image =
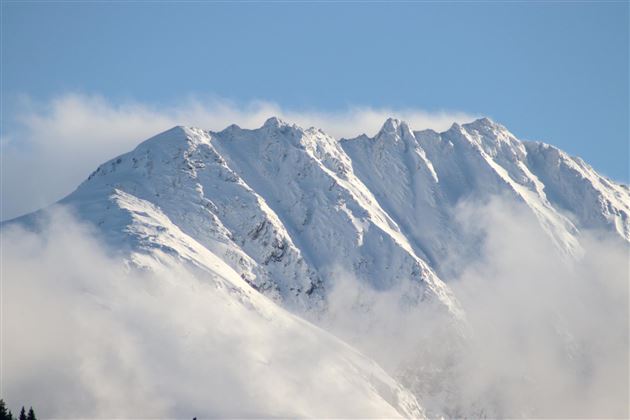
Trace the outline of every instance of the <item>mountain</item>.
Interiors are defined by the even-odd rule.
[[[367,184],[388,213],[404,231],[417,254],[448,279],[447,255],[457,248],[463,252],[472,249],[477,238],[468,238],[459,230],[455,215],[458,203],[470,198],[480,201],[496,195],[507,196],[525,204],[560,249],[570,254],[578,253],[580,229],[599,229],[616,232],[623,240],[629,241],[630,191],[627,186],[615,183],[599,175],[579,158],[573,158],[553,147],[543,143],[519,141],[504,127],[485,118],[464,125],[454,124],[447,132],[439,133],[429,130],[413,132],[406,123],[390,119],[373,139],[365,136],[349,140],[342,140],[341,145],[351,159],[357,175]]]
[[[376,135],[338,140],[315,128],[304,129],[272,117],[256,130],[243,129],[233,125],[218,133],[189,127],[176,127],[143,142],[136,149],[102,164],[72,193],[61,201],[82,220],[92,224],[111,249],[135,269],[151,271],[182,265],[234,292],[225,294],[225,301],[246,299],[246,304],[274,319],[288,331],[303,329],[303,333],[343,359],[337,370],[359,388],[339,390],[349,396],[358,389],[371,389],[350,398],[359,405],[373,400],[383,409],[378,414],[423,415],[423,410],[406,390],[371,361],[311,324],[311,322],[335,331],[331,298],[338,285],[348,279],[361,286],[351,310],[358,315],[357,334],[364,329],[375,334],[393,333],[381,325],[372,291],[397,291],[396,303],[413,311],[419,308],[448,320],[455,338],[467,335],[466,316],[448,283],[478,256],[480,236],[462,227],[460,213],[467,202],[483,202],[499,195],[524,207],[563,258],[578,258],[582,251],[581,238],[584,232],[595,230],[629,244],[630,240],[630,188],[601,176],[586,163],[544,143],[520,141],[504,127],[486,118],[462,125],[454,124],[447,132],[413,131],[405,122],[389,118]],[[387,344],[379,344],[381,350],[367,353],[407,386],[427,372],[417,370],[409,381],[410,366],[387,366],[387,359],[374,356],[387,352]],[[35,224],[37,213],[4,224]],[[422,404],[427,386],[414,387],[415,396]],[[324,388],[335,379],[323,377],[321,384]],[[313,411],[296,415],[330,415]],[[243,315],[241,322],[257,322]]]
[[[271,117],[260,129],[246,130],[233,125],[218,133],[177,126],[142,143],[135,150],[102,164],[78,189],[60,202],[74,207],[82,218],[94,222],[118,248],[122,242],[133,248],[139,238],[124,231],[130,210],[118,204],[123,193],[158,207],[167,219],[231,266],[248,284],[294,311],[325,311],[327,291],[333,278],[343,273],[381,290],[404,284],[413,299],[432,301],[456,315],[457,305],[444,282],[452,273],[450,254],[464,255],[478,239],[462,231],[457,220],[458,205],[469,199],[481,201],[501,194],[524,204],[561,251],[570,255],[578,253],[581,230],[597,229],[618,235],[623,241],[630,242],[630,188],[599,175],[581,160],[543,143],[518,141],[506,128],[485,118],[465,125],[455,124],[443,134],[429,130],[413,132],[406,123],[390,118],[374,138],[365,137],[339,141],[314,128],[306,130]]]

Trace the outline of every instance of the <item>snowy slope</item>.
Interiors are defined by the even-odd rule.
[[[546,196],[553,205],[566,212],[568,217],[578,226],[591,229],[599,229],[605,231],[614,231],[626,241],[630,241],[630,189],[627,185],[616,183],[600,175],[580,158],[572,157],[552,146],[541,142],[523,142],[528,154],[526,164],[545,186]]]
[[[580,160],[573,159],[554,148],[542,144],[521,142],[502,126],[484,118],[469,124],[455,124],[446,132],[438,133],[431,130],[413,131],[403,122],[390,118],[374,138],[364,136],[340,142],[350,157],[356,172],[376,196],[378,201],[408,237],[415,251],[446,279],[457,271],[451,256],[461,257],[475,250],[479,238],[465,234],[460,228],[458,220],[459,205],[467,200],[482,202],[494,196],[500,196],[525,204],[544,230],[564,254],[579,255],[579,230],[597,228],[617,233],[628,242],[630,193],[627,186],[617,184],[600,176]]]
[[[63,202],[77,208],[81,216],[95,222],[116,245],[129,241],[120,236],[121,226],[111,226],[114,219],[102,210],[112,205],[107,199],[116,189],[156,205],[179,228],[224,260],[254,287],[294,310],[313,312],[312,317],[325,310],[326,291],[337,275],[351,275],[379,290],[402,285],[408,288],[410,299],[432,301],[455,314],[458,308],[446,287],[422,259],[417,256],[399,228],[379,205],[370,191],[354,174],[350,161],[336,140],[317,130],[305,130],[272,118],[259,130],[244,130],[233,126],[217,134],[191,128],[177,127],[144,142],[132,152],[105,163]],[[135,241],[134,234],[128,240]]]
[[[49,264],[41,267],[51,279],[35,282],[30,275],[42,259],[59,257],[58,241],[68,246],[89,247],[89,240],[73,237],[68,244],[60,233],[51,235],[53,249],[15,267],[3,269],[5,291],[15,300],[21,287],[39,290],[44,300],[54,297],[53,304],[28,317],[24,316],[22,305],[38,301],[9,302],[3,313],[9,321],[21,318],[20,325],[3,324],[3,332],[10,343],[4,346],[5,396],[28,395],[31,402],[52,417],[100,418],[179,418],[197,416],[205,418],[265,417],[424,418],[424,413],[415,398],[374,362],[335,337],[283,309],[255,290],[220,258],[182,231],[155,205],[116,189],[102,215],[135,239],[127,256],[140,270],[116,271],[116,259],[104,261],[82,250],[82,257],[108,272],[84,270],[72,261],[72,251],[51,272]],[[64,331],[65,339],[37,345],[43,349],[54,347],[48,356],[31,351],[25,356],[20,342],[38,343],[27,336],[37,328],[52,331]],[[54,369],[65,369],[60,373],[53,373],[56,384],[40,394],[39,377],[49,378]],[[64,405],[75,386],[82,387],[80,400]],[[30,234],[9,232],[16,226],[4,226],[3,235],[21,239]],[[58,219],[52,229],[75,229],[67,219]],[[24,363],[40,373],[35,376],[25,375]],[[55,360],[56,354],[66,354],[75,361]]]
[[[159,273],[165,266],[176,270],[183,258],[187,265],[198,269],[196,279],[209,286],[207,293],[202,291],[198,301],[202,305],[213,305],[207,317],[202,311],[190,315],[195,319],[188,340],[194,343],[195,329],[202,328],[208,351],[202,357],[222,359],[227,357],[229,365],[240,367],[235,374],[242,374],[243,368],[249,377],[260,379],[246,381],[241,392],[266,402],[267,408],[256,407],[256,412],[239,411],[238,405],[222,407],[223,401],[213,401],[211,397],[198,402],[201,412],[206,408],[209,416],[304,417],[424,417],[423,411],[414,397],[371,360],[333,336],[284,310],[253,289],[230,267],[219,258],[180,230],[155,206],[119,191],[111,198],[123,211],[127,211],[132,220],[126,229],[140,240],[140,245],[130,256],[136,264]],[[215,372],[211,364],[203,375],[207,378],[217,375],[222,383],[230,382],[235,372]],[[213,356],[213,349],[218,349],[220,353]],[[233,342],[238,342],[238,348],[231,347]]]

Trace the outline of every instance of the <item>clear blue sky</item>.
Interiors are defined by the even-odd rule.
[[[171,103],[188,95],[213,95],[238,101],[269,100],[291,108],[334,110],[354,105],[435,110],[447,109],[486,115],[500,122],[520,137],[545,140],[582,157],[603,173],[621,181],[628,182],[629,100],[628,66],[629,54],[629,8],[627,2],[501,3],[284,3],[174,3],[2,2],[2,94],[5,124],[11,120],[13,99],[24,94],[43,101],[68,92],[98,93],[112,100],[134,100],[154,104]]]

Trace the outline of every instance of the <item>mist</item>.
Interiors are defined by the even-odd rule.
[[[359,358],[358,370],[371,366],[369,361],[329,335],[285,311],[252,290],[253,295],[243,294],[235,306],[229,290],[179,265],[151,272],[134,271],[101,242],[95,229],[76,220],[68,210],[56,208],[29,229],[12,225],[2,227],[2,395],[14,412],[20,404],[31,404],[41,413],[59,417],[217,417],[294,416],[391,417],[390,404],[372,389],[370,374],[361,385],[343,369],[348,358]],[[527,209],[499,198],[484,202],[464,202],[456,209],[458,222],[470,237],[481,238],[475,256],[450,256],[463,267],[448,282],[465,314],[465,323],[458,323],[430,302],[409,301],[409,283],[379,292],[338,268],[327,303],[327,313],[316,322],[372,359],[414,393],[429,416],[509,418],[627,418],[629,405],[628,246],[600,232],[581,233],[582,256],[569,260],[558,251]]]
[[[512,418],[627,418],[629,414],[629,331],[628,310],[629,248],[626,244],[601,232],[583,232],[580,239],[584,254],[574,259],[560,253],[528,210],[513,202],[495,198],[485,202],[465,202],[456,207],[457,219],[469,238],[481,238],[473,255],[451,255],[451,261],[462,266],[457,276],[447,281],[465,313],[466,323],[459,327],[429,304],[406,305],[405,285],[385,292],[375,291],[339,270],[330,299],[330,315],[324,322],[329,329],[372,357],[417,394],[430,416]]]
[[[409,403],[410,413],[420,415],[413,397],[405,393],[374,363],[332,336],[285,311],[249,287],[242,289],[227,282],[214,281],[211,273],[193,272],[182,264],[144,272],[131,268],[103,243],[93,228],[76,220],[67,209],[54,208],[30,228],[12,225],[2,227],[2,350],[1,395],[15,414],[21,405],[32,405],[41,418],[134,418],[319,417],[399,417],[396,404]]]

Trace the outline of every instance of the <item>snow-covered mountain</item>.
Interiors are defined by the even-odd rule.
[[[481,201],[495,195],[511,197],[526,205],[555,243],[566,253],[573,254],[579,251],[579,233],[581,229],[599,229],[616,232],[623,240],[630,241],[630,191],[626,185],[618,184],[599,175],[586,163],[544,143],[520,141],[502,126],[484,117],[469,124],[454,124],[448,131],[440,133],[430,130],[414,131],[405,123],[390,118],[374,138],[364,136],[340,142],[351,159],[356,172],[407,236],[415,252],[447,279],[450,267],[444,267],[447,255],[458,249],[458,256],[473,248],[477,238],[466,238],[459,229],[455,218],[458,204],[467,198]]]
[[[59,202],[71,208],[80,219],[94,225],[107,244],[132,267],[153,271],[182,264],[210,279],[223,279],[221,288],[235,290],[224,299],[246,300],[270,318],[281,317],[278,328],[293,328],[302,321],[305,331],[320,330],[295,315],[324,326],[329,324],[330,295],[342,278],[349,278],[370,290],[400,292],[400,304],[413,308],[427,308],[452,322],[455,333],[465,335],[466,317],[448,284],[470,260],[475,259],[480,237],[463,228],[458,217],[464,202],[488,200],[498,195],[524,205],[561,255],[571,259],[581,254],[581,232],[596,229],[630,243],[630,188],[599,175],[586,163],[544,143],[520,141],[504,127],[485,118],[438,133],[432,130],[416,131],[400,120],[388,119],[374,138],[363,135],[353,139],[336,139],[315,128],[304,129],[271,117],[263,126],[252,131],[233,125],[218,133],[190,127],[176,127],[143,142],[136,149],[102,164],[73,193]],[[373,390],[352,398],[350,388],[342,389],[360,406],[365,401],[377,401],[383,408],[378,414],[423,415],[422,409],[402,386],[359,353],[321,332],[333,352],[348,352],[339,368],[356,386]],[[366,326],[374,324],[371,300],[365,299],[353,309],[363,317]],[[32,223],[37,213],[7,223]],[[409,377],[408,366],[401,378]],[[421,404],[424,396],[415,394]]]
[[[406,123],[389,118],[376,136],[337,140],[314,128],[304,129],[271,117],[260,129],[246,130],[233,125],[218,133],[178,126],[141,143],[136,149],[101,165],[78,189],[60,202],[74,206],[81,217],[94,223],[117,245],[137,246],[138,238],[126,229],[133,206],[120,205],[122,196],[131,197],[157,207],[169,221],[231,266],[256,289],[296,311],[325,308],[326,294],[339,270],[381,290],[405,283],[414,299],[434,301],[456,315],[457,306],[442,279],[448,281],[450,256],[455,248],[466,253],[478,239],[461,232],[457,219],[458,204],[468,199],[483,200],[500,194],[526,204],[550,238],[567,254],[579,253],[579,238],[581,229],[598,229],[615,233],[626,242],[630,241],[630,188],[599,175],[584,162],[544,143],[518,141],[507,129],[485,118],[466,125],[454,124],[447,132],[413,131]]]

